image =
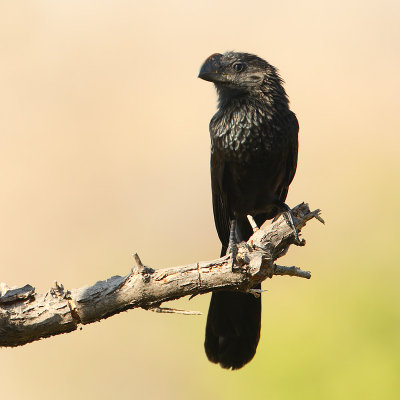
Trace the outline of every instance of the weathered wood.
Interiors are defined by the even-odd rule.
[[[37,294],[32,286],[27,285],[22,288],[10,289],[2,283],[0,301],[0,346],[19,346],[43,338],[76,330],[80,324],[88,324],[111,316],[125,310],[139,307],[159,312],[171,312],[191,314],[195,312],[159,307],[162,303],[190,295],[192,296],[221,289],[247,291],[257,283],[275,275],[285,275],[301,277],[309,279],[312,274],[295,267],[285,267],[274,264],[275,260],[285,254],[294,240],[293,232],[282,216],[271,224],[267,222],[257,231],[252,236],[247,243],[240,243],[234,269],[232,270],[229,255],[212,261],[205,261],[183,266],[155,270],[144,265],[138,255],[134,255],[136,265],[127,276],[115,276],[86,287],[67,291],[58,283],[45,294]],[[318,210],[311,212],[307,204],[303,203],[292,209],[299,233],[309,219],[315,218],[321,221]]]

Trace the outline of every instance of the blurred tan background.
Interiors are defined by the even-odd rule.
[[[231,50],[254,52],[279,68],[301,127],[299,166],[287,200],[292,207],[302,201],[322,210],[327,226],[312,222],[302,231],[308,246],[294,249],[280,262],[312,270],[312,280],[279,277],[264,283],[262,339],[255,360],[241,371],[227,372],[207,362],[203,349],[203,336],[209,295],[178,301],[176,306],[203,311],[203,317],[161,315],[138,310],[127,312],[70,334],[55,337],[15,349],[0,349],[0,383],[2,399],[93,399],[124,398],[163,399],[367,399],[397,399],[400,395],[399,225],[400,39],[400,3],[396,1],[213,1],[106,1],[66,0],[0,1],[0,280],[14,286],[29,283],[44,292],[56,279],[71,289],[117,274],[126,274],[132,265],[132,253],[137,251],[148,266],[162,267],[215,258],[219,253],[219,244],[213,223],[209,178],[209,144],[208,123],[216,108],[216,96],[212,85],[196,78],[201,63],[209,54]],[[156,232],[157,246],[150,239]]]

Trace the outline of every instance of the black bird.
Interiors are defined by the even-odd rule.
[[[285,203],[289,186],[295,174],[297,164],[298,142],[298,124],[296,116],[289,108],[289,101],[276,68],[255,55],[246,53],[228,52],[224,54],[212,54],[203,64],[199,74],[200,78],[214,83],[218,94],[218,110],[210,122],[211,148],[211,175],[212,197],[215,225],[222,245],[221,256],[225,255],[229,248],[234,253],[235,242],[248,240],[253,231],[249,221],[252,217],[258,226],[282,213],[286,215],[288,222],[294,228],[290,209]],[[259,340],[261,325],[261,299],[250,293],[230,291],[215,291],[212,296],[208,314],[205,338],[205,350],[209,360],[226,368],[238,369],[242,367],[254,357]]]

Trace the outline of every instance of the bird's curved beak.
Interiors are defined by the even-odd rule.
[[[216,53],[206,59],[200,70],[198,77],[204,80],[212,82],[220,82],[224,81],[224,77],[222,73],[221,75],[222,66],[221,64],[222,54]]]

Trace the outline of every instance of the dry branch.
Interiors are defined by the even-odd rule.
[[[139,307],[159,312],[191,314],[195,312],[160,307],[161,303],[190,295],[192,296],[221,289],[247,291],[257,283],[275,275],[287,275],[310,279],[311,273],[295,267],[285,267],[274,264],[275,260],[285,254],[294,240],[293,232],[284,218],[281,217],[271,224],[267,222],[257,231],[252,236],[246,244],[241,242],[233,271],[230,265],[230,255],[211,261],[205,261],[183,266],[156,270],[145,266],[137,255],[134,256],[136,265],[127,276],[115,276],[90,286],[72,290],[64,290],[63,285],[56,283],[46,294],[38,294],[30,284],[16,289],[10,289],[3,283],[0,287],[0,346],[19,346],[43,338],[76,330],[80,324],[88,324],[111,316],[126,310]],[[309,219],[315,218],[321,221],[318,210],[311,212],[307,204],[302,203],[293,209],[296,226],[299,232]]]

